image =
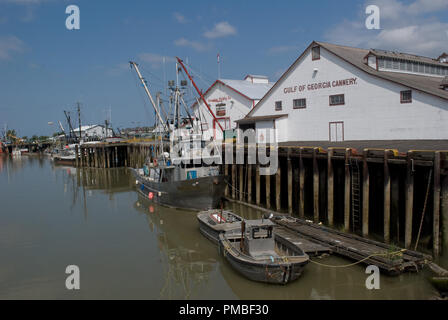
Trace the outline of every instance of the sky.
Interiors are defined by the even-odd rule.
[[[148,126],[154,124],[154,113],[134,70],[130,69],[128,61],[132,60],[138,63],[153,95],[158,91],[162,92],[162,100],[167,101],[166,81],[175,79],[175,56],[181,57],[187,64],[201,90],[206,90],[218,76],[217,54],[220,55],[221,78],[242,80],[247,73],[265,75],[275,82],[313,40],[357,47],[393,50],[436,58],[443,52],[448,52],[448,0],[434,0],[312,1],[284,0],[232,1],[197,0],[193,1],[93,0],[0,0],[0,128],[15,129],[19,136],[50,135],[58,130],[57,121],[66,126],[64,109],[76,120],[76,103],[81,102],[81,120],[83,124],[103,123],[108,118],[114,128]],[[367,5],[376,5],[380,10],[380,29],[367,29],[365,25]],[[66,24],[68,5],[77,5],[80,11],[80,30],[68,30]],[[194,100],[191,90],[187,90],[187,102]]]

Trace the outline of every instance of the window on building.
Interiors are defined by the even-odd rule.
[[[320,58],[320,47],[318,46],[314,46],[316,47],[312,47],[312,60],[319,60]]]
[[[275,111],[281,111],[282,109],[282,101],[276,101],[275,104]]]
[[[300,99],[294,99],[293,102],[293,109],[302,109],[306,108],[306,99],[304,98]]]
[[[412,90],[405,90],[400,92],[400,102],[403,103],[411,103],[412,101]]]
[[[344,105],[345,103],[345,99],[344,94],[339,94],[337,95],[330,95],[329,100],[330,106],[339,105]]]

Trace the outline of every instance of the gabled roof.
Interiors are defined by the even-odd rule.
[[[395,72],[379,71],[370,67],[365,63],[364,59],[372,50],[351,47],[327,43],[323,42],[313,41],[296,60],[283,74],[255,107],[248,113],[244,119],[249,117],[261,106],[261,102],[267,98],[270,94],[293,69],[312,46],[318,45],[345,61],[359,69],[373,76],[402,85],[406,87],[420,91],[443,99],[448,100],[448,91],[444,90],[440,88],[441,78],[424,75],[418,75]],[[431,60],[435,63],[439,63],[433,60]]]
[[[216,84],[221,84],[227,87],[245,98],[249,100],[260,100],[266,93],[275,83],[254,83],[244,80],[219,79],[211,85],[203,95],[206,96]],[[196,101],[192,106],[193,108],[197,103]]]

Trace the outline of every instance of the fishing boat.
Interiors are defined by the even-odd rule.
[[[76,155],[73,153],[68,152],[64,152],[54,156],[53,159],[54,164],[69,165],[75,165],[76,161]]]
[[[219,251],[226,259],[234,269],[249,279],[255,281],[277,284],[286,284],[299,278],[303,269],[310,259],[301,249],[286,242],[279,241],[274,235],[273,230],[274,224],[271,220],[262,219],[258,220],[250,220],[241,222],[241,234],[229,233],[219,233]]]
[[[241,228],[241,224],[242,218],[230,211],[219,209],[214,209],[212,210],[203,211],[198,213],[197,218],[198,219],[200,232],[207,238],[214,243],[217,244],[219,243],[219,233],[229,233],[231,232],[240,233]]]
[[[162,205],[179,208],[194,210],[205,210],[218,207],[221,202],[225,189],[226,184],[225,175],[220,174],[219,165],[207,165],[208,161],[202,157],[194,159],[191,164],[185,164],[184,162],[176,163],[180,159],[170,157],[169,153],[165,152],[154,161],[145,165],[140,169],[131,169],[136,179],[136,183],[138,192],[150,200]],[[180,143],[187,143],[194,146],[197,143],[186,141]],[[213,155],[209,157],[218,157]],[[193,148],[192,152],[195,153]]]
[[[202,131],[194,127],[194,121],[189,113],[180,88],[178,84],[170,86],[172,93],[170,100],[173,104],[174,109],[173,120],[168,115],[164,110],[158,97],[155,103],[146,82],[141,74],[138,65],[131,61],[131,66],[135,70],[140,81],[156,114],[156,128],[161,128],[157,132],[159,136],[154,146],[154,152],[146,160],[143,168],[131,169],[135,177],[138,192],[152,201],[165,206],[195,210],[203,210],[215,208],[219,205],[224,194],[226,183],[226,176],[220,173],[220,164],[222,160],[220,150],[214,141],[205,139]],[[187,128],[181,118],[181,104],[185,108],[191,127]],[[176,64],[176,72],[180,71]],[[165,120],[162,116],[163,111],[165,115]]]

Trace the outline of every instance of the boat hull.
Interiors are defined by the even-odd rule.
[[[225,186],[225,175],[203,177],[194,179],[168,182],[159,182],[149,181],[141,176],[135,169],[131,169],[136,179],[137,191],[143,196],[155,203],[171,207],[193,210],[204,210],[217,208],[221,201],[224,194]]]
[[[59,165],[70,165],[74,166],[76,161],[72,158],[66,158],[54,157],[53,160],[54,164]]]
[[[204,236],[218,246],[219,240],[219,235],[222,233],[241,233],[241,217],[238,216],[232,213],[225,212],[224,214],[232,214],[235,218],[240,220],[238,222],[228,223],[218,223],[213,226],[207,223],[208,218],[210,214],[215,213],[219,215],[220,210],[214,210],[211,212],[199,213],[197,217],[199,224],[199,229],[202,235]]]
[[[303,269],[307,264],[309,259],[306,254],[299,258],[291,257],[286,257],[285,260],[272,262],[264,260],[258,261],[246,255],[242,254],[228,243],[223,234],[219,235],[219,253],[223,255],[230,265],[241,274],[250,280],[260,282],[275,284],[286,284],[295,280],[301,276]]]

